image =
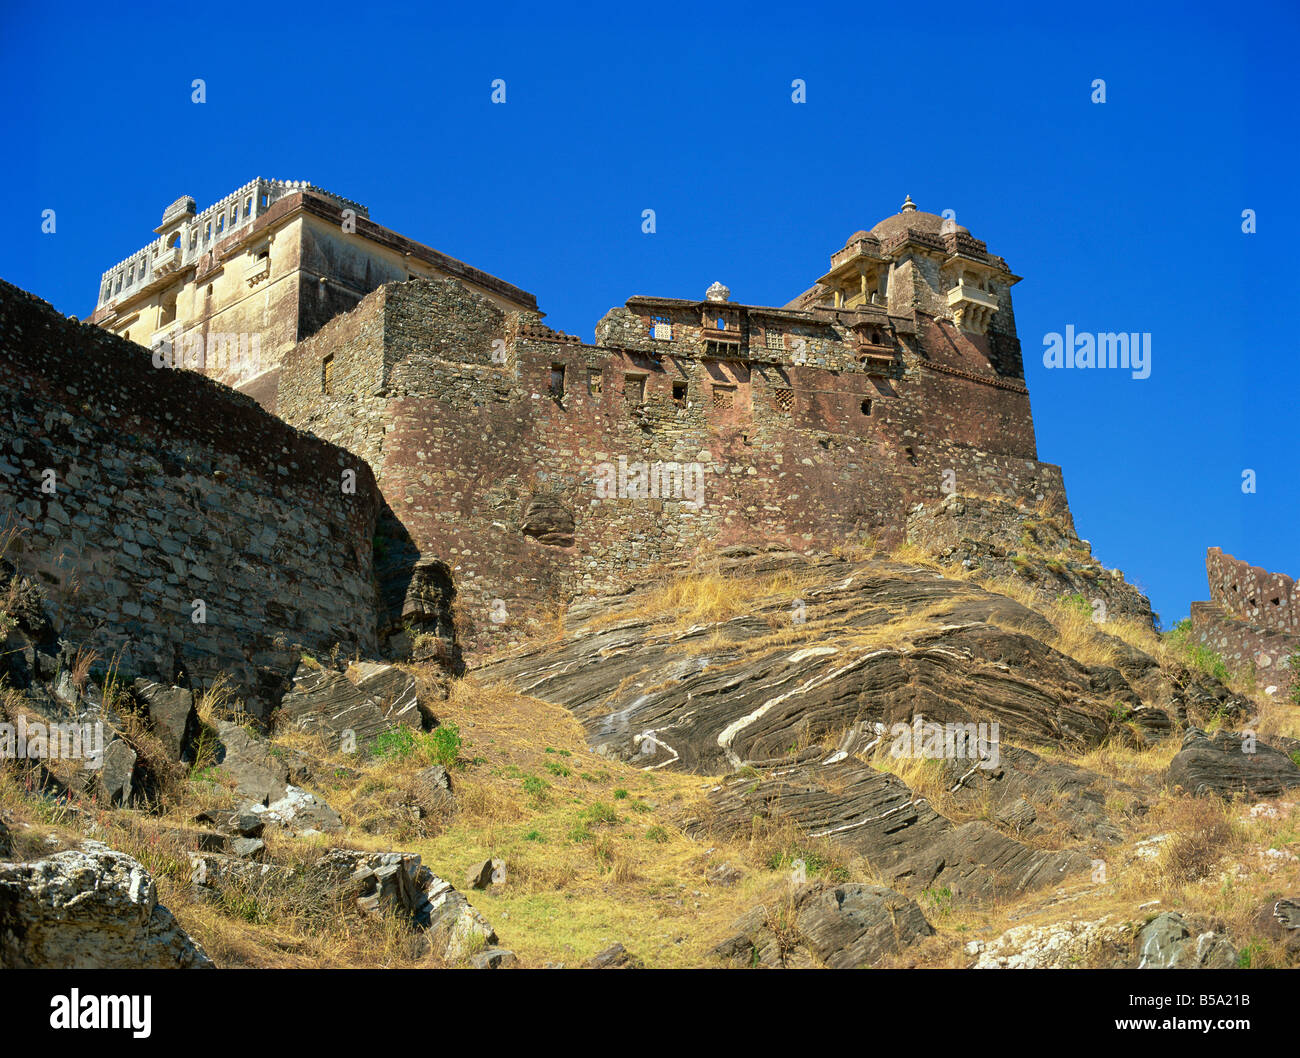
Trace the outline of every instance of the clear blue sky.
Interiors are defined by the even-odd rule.
[[[1,172],[0,275],[78,316],[90,313],[100,273],[146,244],[167,203],[188,193],[203,207],[255,176],[308,180],[369,205],[373,219],[534,291],[551,325],[590,338],[599,316],[634,293],[695,297],[719,279],[743,302],[781,304],[810,285],[848,235],[896,211],[905,194],[933,213],[948,209],[1024,277],[1014,296],[1042,459],[1062,465],[1077,526],[1099,557],[1145,587],[1167,624],[1205,596],[1204,549],[1212,544],[1267,568],[1300,575],[1297,311],[1300,273],[1288,231],[1297,199],[1296,5],[1096,4],[1011,8],[998,4],[691,4],[568,8],[504,3],[402,10],[377,3],[215,7],[7,2],[0,16],[0,72],[8,159]],[[1079,331],[1150,331],[1154,370],[1144,382],[1120,372],[1047,371],[1042,362],[1042,336],[1072,323]],[[57,233],[40,234],[41,210],[57,210]],[[506,80],[507,104],[490,103],[492,79]],[[657,234],[641,233],[641,210],[657,211]],[[207,103],[191,103],[192,79],[206,79]],[[792,79],[807,82],[807,104],[791,103]],[[1258,233],[1242,234],[1241,212],[1256,210]],[[1089,101],[1094,78],[1106,80],[1107,103]],[[1243,469],[1257,472],[1258,492],[1242,493]]]

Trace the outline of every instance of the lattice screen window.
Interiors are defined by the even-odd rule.
[[[715,408],[722,408],[729,409],[734,406],[734,396],[735,388],[727,386],[715,386],[712,389],[712,403]]]
[[[790,414],[793,407],[793,389],[774,389],[773,394],[774,403],[779,412],[786,414]]]
[[[783,333],[769,328],[765,333],[766,349],[776,351],[784,350],[785,346]]]
[[[332,393],[332,389],[334,362],[334,358],[332,354],[325,357],[322,363],[322,392],[327,395]]]

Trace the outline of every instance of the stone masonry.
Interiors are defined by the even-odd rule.
[[[1272,573],[1239,560],[1215,547],[1207,551],[1207,571],[1211,600],[1191,603],[1191,620],[1194,639],[1220,655],[1231,670],[1243,671],[1253,666],[1258,683],[1285,691],[1294,685],[1297,678],[1289,661],[1300,649],[1300,594],[1293,579],[1283,574]]]
[[[356,453],[373,467],[387,505],[379,536],[387,625],[421,616],[421,571],[438,562],[455,587],[460,638],[471,648],[519,636],[525,619],[559,607],[578,593],[607,590],[712,547],[751,542],[814,550],[902,539],[910,506],[955,492],[1021,501],[1069,515],[1059,468],[1039,462],[1008,288],[1019,279],[966,232],[908,202],[900,214],[852,237],[816,286],[783,308],[744,304],[716,283],[699,299],[636,297],[604,316],[590,345],[542,325],[538,313],[512,310],[452,280],[423,279],[385,285],[286,354],[279,379],[278,412],[290,422]]]
[[[297,649],[372,653],[376,644],[372,543],[379,505],[373,476],[364,462],[336,446],[300,432],[264,411],[253,400],[194,372],[156,368],[149,352],[102,329],[65,319],[43,301],[0,281],[0,527],[20,532],[4,558],[21,572],[39,581],[55,626],[68,643],[99,651],[98,672],[116,661],[122,675],[202,685],[224,671],[253,711],[264,716],[276,704],[296,661]],[[355,488],[345,490],[344,473],[355,477]]]

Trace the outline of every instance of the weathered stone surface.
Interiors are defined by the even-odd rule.
[[[450,812],[454,807],[455,803],[450,776],[443,765],[431,765],[416,774],[414,780],[419,797],[419,806],[422,813],[427,809],[442,812]]]
[[[842,969],[876,966],[885,956],[897,953],[934,932],[916,902],[886,887],[856,883],[829,885],[815,883],[798,887],[788,903],[756,908],[736,923],[737,934],[714,949],[714,954],[742,966],[788,967],[819,966]]]
[[[991,941],[970,941],[965,948],[966,955],[974,957],[972,969],[1046,969],[1111,968],[1131,966],[1135,928],[1129,923],[1112,920],[1108,915],[1095,920],[1072,920],[1044,925],[1025,925],[1013,927]]]
[[[981,821],[955,827],[896,777],[849,759],[826,765],[800,765],[753,777],[738,777],[709,792],[711,816],[688,826],[688,830],[735,835],[749,832],[755,820],[787,820],[815,837],[828,839],[851,856],[862,856],[892,885],[911,893],[944,886],[956,897],[979,899],[1051,885],[1090,867],[1091,859],[1082,852],[1033,849]]]
[[[1179,913],[1167,912],[1156,917],[1141,930],[1137,937],[1138,969],[1228,969],[1236,966],[1238,953],[1225,936],[1211,929],[1193,932],[1194,926]]]
[[[1281,941],[1283,948],[1290,957],[1300,956],[1300,898],[1287,897],[1269,901],[1260,908],[1255,918],[1255,924],[1261,935]]]
[[[418,729],[427,726],[425,711],[421,708],[416,681],[411,675],[391,664],[374,662],[360,662],[350,666],[346,674],[359,690],[377,703],[384,718],[392,723],[403,723]]]
[[[485,889],[492,885],[496,861],[490,858],[485,860],[480,864],[470,868],[466,875],[465,881],[467,886],[474,889]]]
[[[436,954],[450,962],[458,962],[497,943],[497,935],[485,918],[455,888],[422,865],[418,855],[397,853],[367,853],[354,850],[334,849],[325,855],[313,870],[343,886],[361,911],[371,913],[386,908],[400,911],[409,916],[414,925],[428,931]]]
[[[169,687],[141,679],[136,681],[134,688],[136,696],[144,703],[152,729],[174,760],[192,761],[196,742],[200,731],[199,720],[191,693],[183,688]]]
[[[592,957],[586,964],[587,968],[596,969],[644,969],[644,962],[627,951],[622,943],[615,943]]]
[[[570,707],[586,728],[589,742],[598,752],[650,766],[667,766],[714,773],[749,764],[786,760],[792,743],[842,731],[854,723],[910,723],[917,714],[937,723],[999,723],[1003,741],[1028,745],[1089,747],[1106,737],[1115,701],[1141,701],[1117,670],[1088,668],[1046,645],[1055,632],[1043,617],[1006,597],[924,570],[878,560],[864,563],[816,562],[793,556],[765,555],[721,562],[724,571],[755,574],[783,570],[812,582],[801,589],[801,624],[793,625],[788,596],[755,601],[751,612],[723,621],[680,628],[671,614],[646,617],[641,594],[603,600],[598,613],[576,612],[564,641],[528,649],[483,667],[485,676],[510,680],[519,690]],[[892,636],[888,628],[900,615],[933,614]],[[773,644],[772,630],[791,628],[796,641]]]
[[[253,401],[189,370],[157,370],[149,351],[96,326],[70,321],[46,303],[4,282],[0,285],[0,404],[10,412],[0,423],[0,504],[24,533],[23,574],[44,585],[49,611],[62,638],[99,652],[98,673],[113,661],[122,676],[174,684],[183,669],[191,686],[203,686],[224,673],[255,716],[267,716],[294,662],[292,636],[308,650],[376,651],[372,547],[379,497],[371,471],[362,460],[267,413]],[[57,496],[31,490],[46,466],[64,467]],[[338,484],[344,469],[355,472],[355,491],[340,504]],[[195,598],[206,603],[210,618],[202,626],[188,620]]]
[[[0,818],[0,860],[8,859],[13,854],[13,845],[11,833],[3,818]]]
[[[1257,797],[1278,796],[1288,789],[1300,786],[1300,769],[1287,754],[1257,739],[1251,740],[1230,731],[1220,730],[1211,736],[1198,729],[1191,729],[1184,737],[1182,749],[1172,760],[1166,773],[1167,784],[1197,795],[1209,793],[1227,796],[1241,794]]]
[[[126,741],[120,738],[114,738],[105,747],[101,769],[85,773],[89,791],[98,799],[109,805],[130,805],[135,799],[136,790],[134,781],[137,754]]]
[[[213,965],[201,947],[180,927],[168,909],[158,903],[154,880],[138,862],[97,842],[85,842],[80,849],[61,852],[33,863],[0,863],[0,968],[122,969],[133,968],[204,968]]]
[[[304,665],[294,677],[291,690],[284,697],[276,716],[276,728],[302,731],[319,735],[326,739],[331,748],[337,748],[342,743],[363,750],[369,747],[377,736],[391,728],[394,724],[377,701],[341,674],[328,669],[311,667]],[[411,703],[416,716],[414,726],[418,727],[418,712]]]
[[[245,727],[224,720],[217,723],[218,744],[216,758],[221,768],[235,780],[237,791],[242,795],[264,805],[283,796],[289,780],[289,768],[284,760],[272,753],[268,743],[250,733]]]
[[[476,953],[469,957],[468,963],[471,968],[482,969],[502,969],[513,968],[518,965],[518,959],[513,951],[497,947],[492,947]]]

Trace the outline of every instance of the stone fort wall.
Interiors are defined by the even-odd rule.
[[[263,716],[276,704],[297,657],[296,647],[327,653],[336,643],[349,655],[376,649],[372,546],[379,500],[373,476],[363,462],[334,445],[297,431],[243,396],[192,371],[157,369],[149,352],[104,330],[64,318],[45,302],[0,281],[0,522],[21,532],[6,559],[42,585],[56,629],[69,642],[98,650],[101,668],[118,657],[122,674],[203,684],[222,671],[232,676],[252,711]],[[355,491],[344,492],[343,471],[355,472]],[[195,623],[195,600],[203,602],[205,621]]]
[[[1283,574],[1272,573],[1226,554],[1220,548],[1209,548],[1206,562],[1211,599],[1207,602],[1193,602],[1190,613],[1194,638],[1220,655],[1231,669],[1240,671],[1252,666],[1260,685],[1273,685],[1285,690],[1294,684],[1298,675],[1291,670],[1290,659],[1300,648],[1300,595],[1292,578]]]
[[[1031,418],[1014,339],[968,335],[924,316],[914,321],[884,317],[870,365],[834,326],[804,313],[769,322],[786,336],[779,351],[753,313],[725,337],[744,332],[748,348],[736,356],[699,356],[707,338],[683,307],[672,345],[649,341],[645,315],[616,309],[599,325],[596,345],[546,329],[534,314],[508,312],[451,281],[419,280],[382,287],[285,356],[277,405],[285,419],[364,458],[374,469],[391,514],[422,561],[443,560],[456,586],[460,638],[469,648],[518,636],[526,619],[586,591],[606,590],[705,548],[752,542],[827,550],[872,536],[886,543],[902,539],[910,505],[939,498],[945,489],[1044,503],[1069,517],[1059,468],[1036,461]],[[681,488],[664,495],[605,496],[600,489],[621,458],[629,464],[698,465],[704,500],[697,506]],[[416,610],[400,585],[387,593],[394,609]]]

